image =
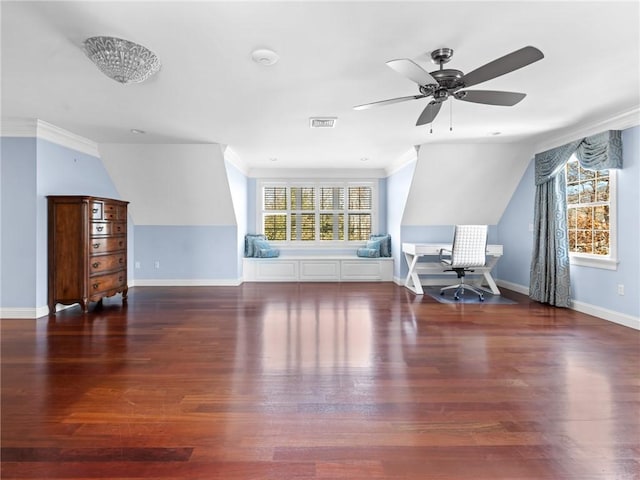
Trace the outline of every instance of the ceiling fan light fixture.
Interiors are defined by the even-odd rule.
[[[160,70],[161,64],[159,59],[155,53],[143,46],[130,41],[115,37],[101,36],[87,38],[83,44],[84,52],[97,66],[108,77],[122,84],[141,83]]]

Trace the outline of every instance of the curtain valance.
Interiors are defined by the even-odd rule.
[[[582,167],[591,170],[601,170],[615,168],[622,168],[622,147],[621,132],[617,130],[610,130],[581,139],[535,155],[535,184],[539,185],[547,182],[558,173],[573,153],[577,153],[578,159]]]

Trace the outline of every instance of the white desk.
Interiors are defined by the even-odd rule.
[[[451,243],[403,243],[402,248],[409,270],[405,282],[405,286],[415,293],[421,295],[424,293],[420,279],[418,274],[443,275],[445,267],[438,262],[418,262],[419,258],[425,256],[433,256],[438,257],[441,249],[451,249]],[[482,267],[474,267],[475,271],[482,274],[479,283],[473,285],[496,295],[501,294],[495,282],[490,273],[503,253],[503,245],[487,245],[487,257],[486,265]],[[482,287],[482,279],[485,280],[489,288]]]

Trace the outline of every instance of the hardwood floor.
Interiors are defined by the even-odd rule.
[[[128,306],[122,308],[119,295],[84,315],[77,306],[48,319],[1,321],[2,391],[1,432],[2,478],[115,479],[441,479],[576,480],[640,478],[640,332],[572,311],[543,306],[517,294],[505,292],[517,305],[451,305],[416,296],[393,283],[253,284],[237,287],[131,288]]]

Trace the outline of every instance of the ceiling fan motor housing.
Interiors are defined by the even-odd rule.
[[[464,75],[461,71],[452,69],[444,69],[430,72],[430,74],[438,83],[442,87],[451,90],[459,89],[464,87],[463,79]]]

